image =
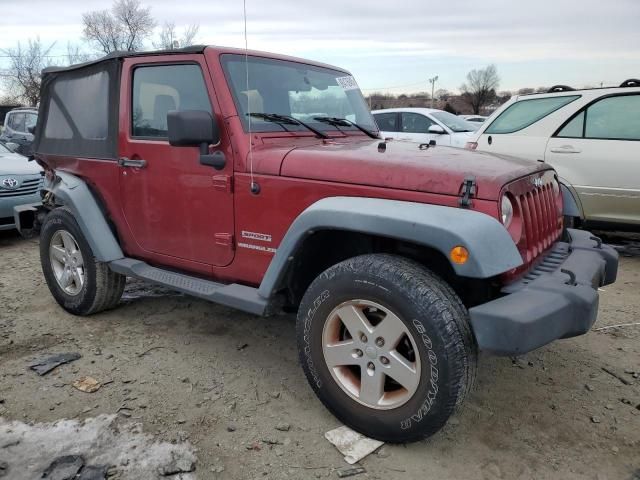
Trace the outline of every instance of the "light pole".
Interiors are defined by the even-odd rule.
[[[435,77],[431,78],[428,80],[431,85],[431,107],[433,110],[434,106],[434,91],[435,83],[438,79],[438,78],[437,74]]]

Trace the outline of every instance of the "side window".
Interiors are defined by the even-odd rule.
[[[557,137],[570,138],[582,138],[584,131],[584,124],[585,112],[583,111],[563,127],[557,135]]]
[[[381,131],[394,132],[399,132],[398,117],[399,117],[397,113],[379,113],[374,115],[374,117],[378,126]]]
[[[37,115],[35,114],[30,113],[25,115],[25,131],[31,133],[30,129],[35,127],[37,122]]]
[[[202,110],[212,113],[211,105],[202,73],[199,65],[187,64],[137,67],[134,71],[133,78],[132,113],[132,136],[137,137],[167,138],[167,115],[170,110]]]
[[[10,117],[9,127],[13,130],[17,132],[25,132],[25,113],[13,113]]]
[[[428,128],[435,123],[424,115],[413,113],[402,113],[402,131],[405,133],[428,133]]]
[[[585,138],[597,139],[640,140],[640,95],[625,95],[606,98],[601,100],[589,107],[586,111],[585,130]]]
[[[511,105],[498,116],[485,131],[486,134],[500,134],[513,133],[521,130],[531,125],[566,105],[581,97],[578,95],[572,95],[570,96],[559,96],[517,101],[517,102]]]

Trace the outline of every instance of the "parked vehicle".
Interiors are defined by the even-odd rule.
[[[463,148],[472,137],[472,133],[477,127],[469,123],[457,116],[442,110],[423,108],[394,108],[390,109],[378,110],[372,112],[382,134],[386,137],[391,137],[398,140],[405,140],[421,144],[427,144],[433,140],[437,145]]]
[[[491,122],[482,126],[467,147],[490,153],[507,154],[527,159],[547,162],[556,169],[565,188],[566,212],[570,222],[629,228],[640,228],[640,80],[628,80],[618,88],[605,88],[576,90],[563,86],[554,87],[547,93],[515,96],[495,113]]]
[[[11,142],[22,146],[26,146],[30,145],[34,138],[33,134],[37,121],[38,114],[37,109],[28,107],[21,107],[12,110],[7,113],[5,118],[4,127],[0,136],[0,141],[5,142]]]
[[[55,179],[42,205],[15,211],[22,229],[41,228],[40,247],[43,272],[52,295],[63,308],[76,315],[88,315],[117,306],[128,275],[258,315],[297,310],[297,337],[300,360],[310,384],[322,402],[343,422],[369,436],[393,442],[412,441],[438,432],[474,383],[478,348],[501,355],[519,355],[558,339],[586,333],[597,318],[598,287],[616,280],[617,253],[587,232],[562,229],[561,193],[554,170],[547,165],[446,148],[383,141],[359,88],[350,73],[339,68],[285,56],[216,47],[191,47],[179,50],[145,53],[115,53],[93,63],[45,70],[34,153]],[[534,215],[517,208],[525,198]]]
[[[13,152],[0,141],[0,230],[9,230],[17,228],[14,221],[14,207],[27,203],[36,202],[41,203],[40,190],[42,186],[44,172],[40,166],[34,162],[29,162],[26,157]]]

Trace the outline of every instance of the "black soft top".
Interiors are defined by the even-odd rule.
[[[54,155],[82,158],[117,159],[117,153],[119,96],[122,59],[130,57],[203,53],[206,46],[191,46],[182,49],[141,52],[114,52],[94,61],[63,67],[51,67],[43,70],[40,107],[33,145],[35,156]]]
[[[154,56],[167,55],[203,53],[207,45],[195,45],[176,49],[133,52],[129,51],[115,51],[95,60],[63,67],[56,67],[54,66],[45,68],[42,72],[43,74],[63,72],[72,71],[111,60],[142,56]]]

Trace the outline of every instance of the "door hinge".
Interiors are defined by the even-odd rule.
[[[214,175],[212,178],[214,188],[217,190],[222,191],[229,193],[232,193],[233,189],[233,178],[228,175]]]
[[[468,208],[472,206],[472,197],[476,195],[477,187],[476,180],[474,176],[467,176],[462,183],[461,190],[461,197],[459,200],[459,205],[464,208]]]
[[[234,238],[233,234],[227,233],[216,233],[214,237],[215,237],[215,244],[220,246],[227,247],[234,249]]]

